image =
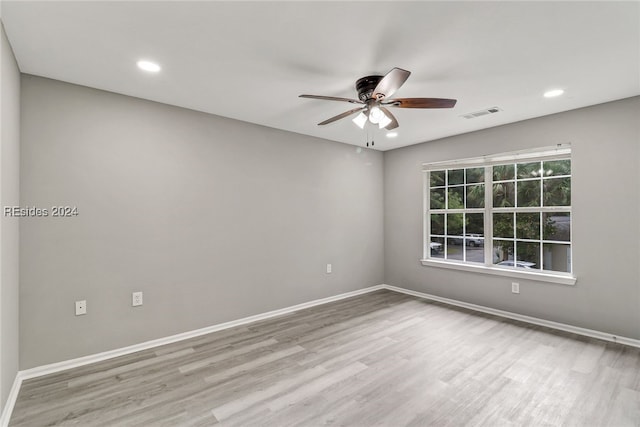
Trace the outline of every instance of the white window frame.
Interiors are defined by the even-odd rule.
[[[493,213],[508,212],[569,212],[571,216],[570,232],[571,258],[573,250],[573,216],[571,206],[555,206],[525,207],[493,208],[493,166],[515,163],[571,159],[571,144],[559,144],[552,147],[545,147],[529,150],[450,161],[426,163],[422,164],[423,178],[423,252],[421,261],[422,265],[433,267],[444,268],[487,274],[569,285],[574,285],[577,279],[573,272],[573,259],[571,265],[572,272],[568,273],[545,270],[538,270],[530,271],[522,268],[499,266],[493,264]],[[431,215],[430,202],[430,172],[446,169],[459,169],[485,166],[485,208],[446,209],[447,213],[472,213],[477,211],[484,213],[484,264],[455,260],[436,258],[431,257],[430,248],[430,219]],[[541,249],[543,239],[542,233],[540,237]]]

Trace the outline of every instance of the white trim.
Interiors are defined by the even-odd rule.
[[[578,278],[570,275],[553,274],[542,272],[535,270],[519,271],[515,269],[494,267],[489,267],[483,264],[460,263],[449,260],[421,259],[420,262],[425,266],[451,269],[470,272],[502,276],[534,281],[552,283],[574,286]]]
[[[431,233],[429,207],[430,199],[428,202],[427,196],[423,196],[423,207],[422,211],[423,225],[423,258],[426,258],[431,255],[430,244],[428,250],[426,242],[429,240],[429,244],[430,242],[429,237]],[[423,172],[423,194],[429,189],[429,175]],[[445,239],[444,244],[442,249],[445,250],[446,246],[446,241]],[[445,198],[446,196],[446,190],[445,192]]]
[[[23,380],[29,379],[62,371],[113,358],[195,337],[261,320],[272,318],[304,309],[382,289],[382,285],[374,286],[311,301],[284,308],[263,313],[223,323],[166,337],[148,341],[134,345],[68,360],[31,368],[20,372]]]
[[[565,143],[552,146],[542,147],[512,152],[502,153],[462,159],[423,163],[422,168],[423,172],[453,168],[475,167],[493,165],[505,163],[514,162],[561,159],[568,158],[571,153],[571,143]]]
[[[0,417],[0,427],[7,427],[9,423],[19,392],[23,379],[21,370],[15,375],[14,381],[10,390],[6,401]]]
[[[411,290],[388,285],[382,285],[385,289],[447,304],[510,319],[516,320],[527,323],[546,327],[571,333],[635,347],[640,349],[640,340],[626,337],[619,336],[604,332],[547,320],[492,308],[452,299],[446,298]]]
[[[435,301],[497,316],[507,318],[603,340],[640,348],[640,340],[618,336],[607,333],[546,320],[469,303],[384,284],[382,284],[353,291],[292,306],[208,327],[109,351],[33,368],[18,372],[16,376],[0,419],[0,427],[7,427],[22,383],[25,380],[97,362],[166,344],[172,343],[233,327],[290,313],[307,308],[359,295],[384,289]]]

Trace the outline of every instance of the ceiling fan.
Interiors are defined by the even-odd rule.
[[[368,121],[382,129],[392,130],[399,126],[398,122],[394,115],[386,107],[411,108],[452,108],[458,101],[454,99],[432,98],[390,98],[404,83],[410,75],[409,71],[398,68],[394,68],[384,76],[376,75],[363,77],[357,80],[355,86],[359,99],[303,94],[298,97],[345,102],[359,105],[358,107],[318,123],[318,125],[325,125],[360,112],[352,121],[362,129]]]

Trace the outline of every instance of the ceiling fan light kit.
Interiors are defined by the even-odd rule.
[[[364,127],[368,119],[368,116],[364,114],[365,113],[361,111],[352,121],[361,129],[364,129]]]
[[[321,122],[317,125],[326,125],[354,114],[359,113],[352,121],[362,130],[368,121],[382,129],[391,130],[396,129],[399,125],[397,120],[387,107],[400,108],[419,108],[423,109],[440,108],[453,108],[458,100],[453,99],[435,98],[390,98],[405,82],[411,74],[409,71],[398,68],[394,68],[384,76],[376,75],[366,76],[357,80],[355,86],[358,95],[358,99],[303,94],[298,97],[316,99],[346,102],[361,105],[355,108]]]
[[[371,123],[376,124],[380,123],[383,117],[386,117],[379,107],[375,105],[373,105],[369,110],[369,120]]]

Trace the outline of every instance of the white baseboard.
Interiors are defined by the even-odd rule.
[[[82,357],[41,366],[21,371],[23,380],[50,374],[125,355],[172,343],[234,327],[287,314],[307,308],[383,289],[383,285],[377,285],[333,296],[315,300],[280,309],[267,312],[227,322],[158,339],[152,340],[129,346]]]
[[[90,364],[148,349],[180,341],[218,331],[291,313],[300,310],[359,295],[383,289],[383,284],[370,287],[315,300],[280,309],[267,312],[211,326],[137,344],[121,348],[82,357],[27,369],[17,373],[14,382],[0,418],[0,427],[7,427],[13,411],[22,382],[25,380],[50,374]]]
[[[0,419],[0,427],[7,427],[23,380],[37,377],[93,363],[176,342],[230,328],[291,313],[300,310],[359,295],[384,289],[418,297],[493,315],[590,337],[640,348],[640,340],[618,336],[602,332],[500,310],[456,300],[393,286],[382,284],[304,303],[199,329],[178,334],[125,347],[78,358],[37,367],[18,372],[15,379]]]
[[[634,347],[640,348],[640,340],[615,335],[608,333],[570,325],[515,313],[469,303],[411,290],[388,285],[382,285],[382,288],[389,290],[406,294],[443,303],[497,316],[507,318],[545,327],[612,342],[619,343]]]
[[[7,427],[9,423],[19,392],[22,382],[23,378],[22,377],[21,372],[17,372],[13,383],[3,409],[0,418],[0,427]]]

